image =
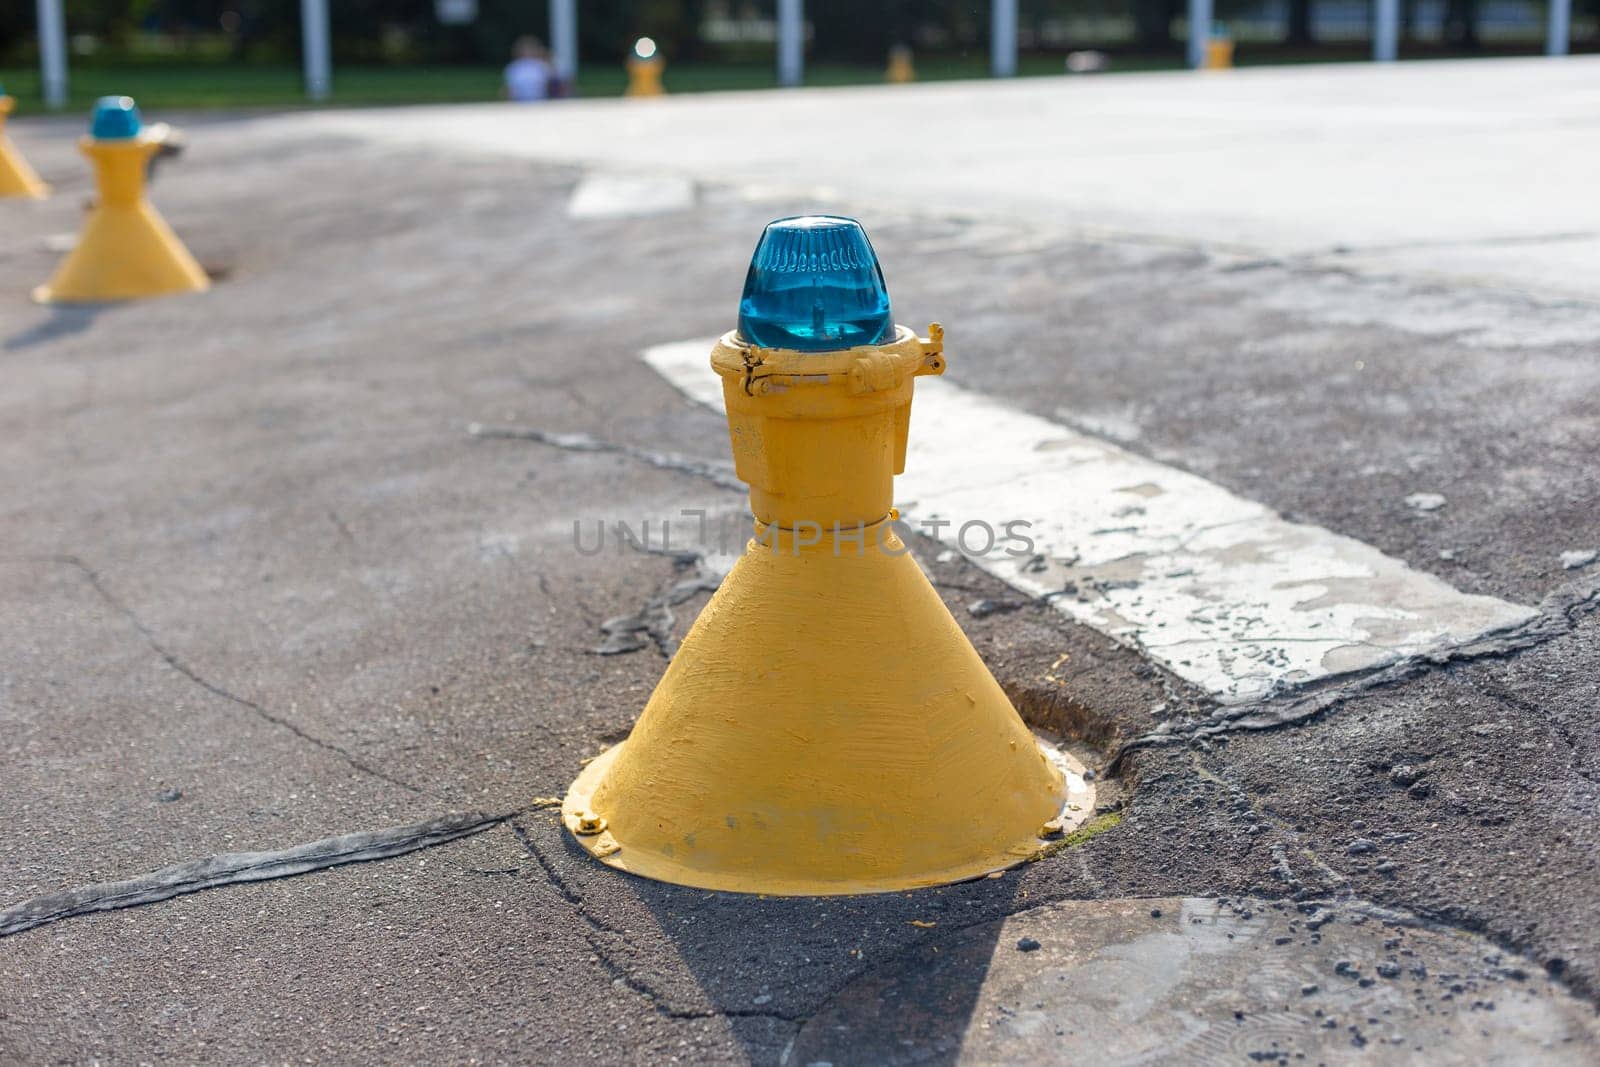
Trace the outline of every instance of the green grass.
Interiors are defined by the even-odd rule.
[[[1124,818],[1124,812],[1118,811],[1104,814],[1091,819],[1067,835],[1048,844],[1027,858],[1027,862],[1035,862],[1048,858],[1068,849],[1076,847],[1102,834],[1114,829],[1121,824]]]
[[[147,111],[223,108],[283,108],[307,106],[298,68],[232,63],[176,63],[163,60],[73,65],[69,110],[82,111],[103,94],[133,95]],[[491,66],[336,66],[331,106],[366,106],[484,101],[499,99],[500,70]],[[732,62],[717,64],[669,64],[664,77],[668,90],[677,93],[776,88],[772,63]],[[1277,45],[1241,45],[1236,59],[1240,66],[1308,62],[1365,61],[1367,49],[1359,44],[1293,50]],[[987,55],[920,56],[915,64],[920,81],[987,77]],[[826,86],[882,83],[883,69],[872,66],[816,63],[806,69],[807,85]],[[19,114],[42,112],[37,68],[0,68],[0,81],[17,100]],[[579,92],[587,98],[621,94],[627,80],[621,66],[590,62],[580,71]],[[1182,65],[1176,50],[1171,55],[1112,54],[1112,73],[1174,69]],[[1018,62],[1021,77],[1062,74],[1062,57],[1050,55],[1023,55]],[[1448,51],[1414,49],[1407,57],[1444,58]],[[1506,48],[1477,54],[1515,54],[1528,49]]]
[[[285,66],[131,63],[123,65],[76,65],[70,71],[70,110],[85,110],[99,96],[117,94],[133,95],[147,111],[216,108],[278,108],[306,106],[299,70]],[[330,106],[362,106],[486,101],[500,98],[499,67],[443,66],[336,66]],[[664,82],[671,93],[775,88],[777,83],[771,64],[683,64],[668,66]],[[917,63],[918,78],[925,81],[985,77],[987,58],[973,57],[928,57]],[[807,84],[825,86],[880,83],[884,78],[881,68],[817,63],[807,68]],[[18,114],[42,112],[38,75],[36,69],[0,68],[0,80],[18,101]],[[579,92],[584,97],[620,96],[627,81],[622,68],[590,63],[579,74]],[[1060,58],[1029,56],[1022,59],[1019,73],[1025,76],[1061,73]],[[1117,70],[1176,67],[1177,59],[1134,57],[1117,62]]]
[[[70,110],[86,109],[102,95],[123,94],[134,96],[145,110],[212,108],[276,108],[306,104],[299,71],[290,67],[230,65],[163,65],[141,64],[124,66],[77,66],[70,71]],[[411,68],[351,67],[335,70],[335,90],[331,105],[361,105],[467,101],[494,99],[498,92],[498,74],[494,70],[462,67]],[[18,113],[41,111],[37,71],[0,70],[0,79],[18,102]]]

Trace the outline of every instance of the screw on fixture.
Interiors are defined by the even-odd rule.
[[[576,832],[581,835],[590,836],[602,833],[606,828],[607,824],[604,818],[590,811],[585,810],[577,813],[577,823]]]

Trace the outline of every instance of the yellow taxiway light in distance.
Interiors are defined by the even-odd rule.
[[[896,44],[889,49],[884,79],[891,84],[906,84],[916,81],[913,53],[909,46],[902,44]]]
[[[641,37],[635,42],[626,63],[629,79],[624,95],[632,97],[647,97],[664,95],[666,91],[663,84],[664,61],[654,40],[648,37]]]
[[[1038,855],[1050,835],[1078,824],[1093,810],[1092,791],[1064,757],[1032,736],[893,528],[892,478],[904,468],[914,380],[946,369],[940,328],[924,338],[893,322],[877,258],[855,220],[812,216],[769,225],[752,264],[737,330],[724,336],[711,352],[711,370],[721,377],[737,474],[749,486],[757,533],[696,621],[627,738],[587,765],[564,798],[563,819],[580,844],[603,863],[649,878],[710,889],[782,895],[838,894],[902,890],[978,877]]]
[[[146,132],[134,103],[129,97],[107,97],[97,102],[89,136],[80,140],[80,149],[95,167],[97,198],[72,251],[47,283],[34,290],[33,298],[42,303],[90,303],[125,300],[207,290],[210,284],[207,275],[145,196],[149,160],[162,150],[162,142]]]
[[[1235,41],[1226,24],[1219,21],[1214,23],[1205,43],[1203,69],[1210,70],[1225,70],[1234,68]]]

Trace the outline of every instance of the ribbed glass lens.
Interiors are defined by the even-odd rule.
[[[141,116],[133,98],[125,96],[107,96],[99,99],[95,105],[92,116],[90,132],[92,137],[101,140],[116,140],[136,138],[142,129]]]
[[[891,336],[893,324],[888,291],[875,253],[861,225],[854,219],[831,216],[804,216],[773,221],[766,227],[752,258],[740,306],[738,329],[745,340],[762,347],[818,352],[880,343]]]

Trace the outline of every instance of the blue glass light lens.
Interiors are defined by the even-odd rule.
[[[96,101],[92,116],[90,133],[93,138],[101,140],[123,140],[137,137],[142,129],[142,119],[133,98],[125,96],[105,96]]]
[[[752,259],[740,305],[738,329],[744,339],[758,346],[817,352],[881,343],[893,333],[889,294],[875,253],[861,225],[854,219],[830,216],[803,216],[775,221],[766,227]]]

